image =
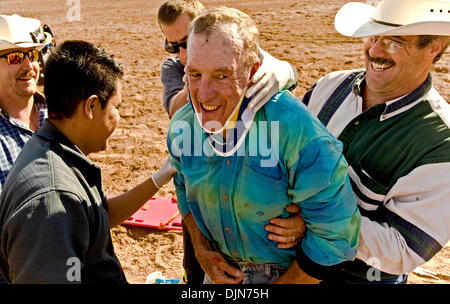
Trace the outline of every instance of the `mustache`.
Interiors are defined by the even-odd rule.
[[[35,71],[31,70],[20,74],[19,77],[20,78],[34,78],[38,75],[37,74]]]
[[[392,60],[384,58],[375,57],[371,57],[368,52],[367,50],[366,53],[366,57],[368,61],[373,62],[377,64],[384,64],[394,66],[395,64],[396,63]]]

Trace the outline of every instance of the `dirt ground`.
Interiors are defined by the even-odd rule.
[[[157,9],[165,0],[115,0],[80,0],[80,21],[71,21],[70,15],[77,0],[70,2],[59,0],[1,0],[0,13],[5,14],[17,13],[24,16],[37,18],[51,26],[57,42],[69,39],[81,39],[90,41],[104,47],[121,61],[125,68],[126,75],[124,79],[122,119],[119,127],[112,136],[107,150],[90,156],[102,169],[105,192],[112,195],[123,193],[148,177],[160,167],[168,155],[166,144],[166,135],[169,119],[161,104],[162,88],[160,81],[160,65],[168,55],[163,48],[164,38],[156,22]],[[221,5],[235,7],[249,14],[257,22],[260,32],[260,46],[279,59],[286,60],[296,67],[300,80],[294,95],[300,98],[318,78],[332,71],[362,67],[362,57],[361,40],[340,36],[333,28],[334,14],[347,0],[312,1],[308,0],[281,0],[259,1],[242,0],[236,1],[204,0],[205,7]],[[144,283],[147,275],[155,271],[160,271],[168,278],[182,278],[183,270],[181,265],[183,250],[181,232],[166,231],[120,226],[111,230],[115,248],[129,281],[133,283]],[[437,278],[426,275],[410,274],[409,283],[450,283],[450,242],[443,250],[423,267],[434,272]],[[446,99],[450,101],[449,51],[436,66],[433,75],[436,87]],[[160,190],[157,196],[175,196],[174,185],[170,183]]]

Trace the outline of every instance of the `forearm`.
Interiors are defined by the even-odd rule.
[[[118,225],[122,223],[135,213],[138,209],[154,195],[159,189],[154,183],[151,177],[146,180],[129,191],[118,196],[107,199],[108,207],[109,225],[111,228]]]
[[[207,238],[202,233],[199,229],[191,213],[188,213],[184,218],[184,222],[190,234],[192,243],[194,248],[194,251],[198,261],[202,268],[212,281],[218,284],[236,284],[242,281],[243,275],[241,271],[228,263],[224,258],[222,254],[214,249]]]
[[[170,181],[176,169],[170,164],[170,158],[167,158],[162,167],[149,178],[131,190],[119,196],[108,199],[108,212],[110,227],[113,227],[120,224],[132,215],[148,200],[164,185]]]
[[[202,252],[207,251],[211,251],[213,250],[209,241],[202,233],[198,227],[192,214],[190,212],[183,220],[189,231],[196,256],[202,254]]]

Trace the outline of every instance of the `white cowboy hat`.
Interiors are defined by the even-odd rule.
[[[351,2],[346,4],[337,12],[334,23],[337,31],[346,36],[356,37],[379,36],[429,35],[439,35],[450,36],[450,0],[382,0],[376,7],[366,4],[358,2]]]
[[[26,18],[15,14],[10,16],[6,15],[0,15],[0,52],[9,49],[31,48],[33,47],[40,50],[50,43],[52,42],[53,37],[48,32],[39,32],[39,35],[45,35],[38,41],[34,41],[32,36],[39,31],[41,23],[39,20],[31,18]]]

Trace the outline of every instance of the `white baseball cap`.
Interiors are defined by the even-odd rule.
[[[360,2],[350,2],[346,4],[337,12],[334,24],[337,31],[346,36],[356,37],[379,36],[431,35],[435,35],[450,36],[450,0],[381,0],[376,7]]]

